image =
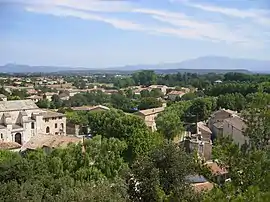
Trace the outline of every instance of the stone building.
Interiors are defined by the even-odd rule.
[[[229,118],[234,117],[232,116],[239,114],[235,111],[234,111],[227,109],[221,109],[213,113],[210,117],[208,121],[208,126],[212,132],[214,136],[214,137],[218,137],[223,135],[223,132],[224,120]]]
[[[156,125],[155,119],[158,115],[160,112],[164,111],[164,107],[161,107],[157,108],[147,109],[145,110],[141,110],[135,113],[134,114],[142,118],[145,122],[145,123],[149,129],[150,128],[152,131],[156,131],[157,130]]]
[[[240,147],[244,144],[248,144],[249,143],[249,139],[248,137],[244,135],[245,129],[246,131],[247,126],[243,119],[239,116],[236,116],[236,115],[232,117],[224,120],[223,132],[223,136],[225,137],[229,136],[233,141],[234,143],[239,145]]]
[[[202,122],[198,122],[197,125],[197,131],[198,135],[200,135],[202,139],[203,140],[207,140],[205,141],[211,140],[212,131],[207,127],[206,123]]]
[[[66,135],[66,118],[64,114],[59,113],[45,110],[38,108],[36,104],[31,100],[15,100],[11,101],[0,101],[0,137],[2,141],[7,142],[16,142],[21,145],[29,141],[33,137],[40,134]]]
[[[199,158],[205,161],[211,160],[212,156],[212,142],[209,138],[209,140],[203,140],[199,134],[189,134],[187,137],[186,135],[182,141],[180,141],[180,145],[182,145],[185,149],[186,152],[192,154],[196,153]]]

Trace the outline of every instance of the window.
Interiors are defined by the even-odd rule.
[[[61,123],[61,129],[64,129],[64,125],[65,124]]]
[[[48,126],[46,129],[46,133],[50,133],[50,128]]]
[[[31,129],[34,129],[35,127],[35,125],[33,121],[31,124]]]
[[[1,132],[1,139],[3,139],[3,134]]]
[[[55,123],[55,128],[57,128],[57,123]]]

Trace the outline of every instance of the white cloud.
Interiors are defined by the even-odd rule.
[[[141,23],[136,23],[128,20],[124,20],[115,18],[111,18],[99,15],[77,10],[67,9],[55,7],[46,6],[40,7],[30,6],[32,7],[26,7],[26,10],[30,12],[40,13],[52,15],[62,17],[74,17],[79,18],[85,20],[91,20],[103,22],[111,25],[119,29],[145,32],[150,34],[169,35],[170,35],[183,38],[196,39],[203,39],[192,30],[188,29],[178,29],[169,27],[148,25]]]
[[[260,29],[253,28],[253,24],[238,24],[239,22],[234,20],[231,25],[226,19],[222,22],[216,23],[209,21],[200,20],[190,16],[183,12],[174,12],[163,10],[140,8],[138,8],[138,4],[134,4],[129,1],[114,1],[110,2],[106,1],[88,0],[80,0],[80,4],[77,0],[27,0],[27,4],[25,0],[0,0],[0,3],[20,3],[29,12],[42,13],[62,17],[73,17],[85,20],[97,21],[105,23],[119,29],[144,32],[150,34],[172,36],[183,38],[201,40],[206,40],[216,42],[224,42],[234,44],[249,46],[260,46],[266,38],[261,36]],[[192,4],[186,0],[180,0],[185,4],[205,11],[222,13],[227,16],[231,16],[245,18],[256,18],[260,12],[260,16],[264,16],[266,13],[262,11],[258,12],[255,14],[248,11],[240,11],[236,9],[226,9],[219,7],[209,6],[205,6],[197,4]],[[124,15],[113,17],[122,12],[141,16],[135,21],[127,20]],[[147,19],[148,18],[155,20],[158,24],[145,23],[143,19]],[[261,18],[260,17],[261,22],[267,23],[268,19]],[[105,14],[110,13],[109,17]]]
[[[30,12],[48,14],[61,17],[74,17],[79,18],[85,20],[89,20],[100,21],[111,25],[117,28],[127,30],[136,30],[138,31],[143,30],[143,27],[139,24],[130,21],[117,19],[105,17],[95,14],[85,12],[71,9],[67,9],[56,7],[48,7],[50,6],[42,7],[38,7],[32,6],[30,7],[26,7],[26,10]]]
[[[153,18],[161,22],[166,23],[178,28],[183,28],[188,29],[190,34],[191,34],[195,37],[202,39],[207,39],[213,41],[224,41],[230,43],[248,43],[253,42],[251,38],[245,36],[246,33],[240,34],[235,32],[236,30],[229,26],[224,23],[215,23],[200,21],[192,18],[183,13],[179,13],[167,11],[162,11],[147,9],[137,9],[133,11],[146,14],[148,14]]]
[[[264,25],[270,25],[270,15],[269,11],[261,9],[242,9],[232,8],[222,7],[210,5],[206,5],[202,4],[192,3],[189,1],[184,1],[186,2],[181,2],[188,6],[192,7],[206,11],[218,13],[231,17],[241,18],[243,19],[247,18],[252,19],[254,23],[258,23]]]
[[[31,6],[47,7],[51,6],[52,7],[61,7],[65,8],[82,10],[96,12],[127,12],[131,10],[134,6],[135,5],[131,2],[125,1],[110,1],[90,0],[0,0],[0,3],[14,3]]]

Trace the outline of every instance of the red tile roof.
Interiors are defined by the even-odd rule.
[[[167,94],[169,95],[182,95],[186,93],[182,91],[181,91],[172,91]]]
[[[217,175],[222,175],[228,173],[228,171],[224,168],[220,167],[216,162],[207,162],[205,163],[207,167],[211,170],[212,174]]]

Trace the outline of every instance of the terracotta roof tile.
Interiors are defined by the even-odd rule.
[[[21,145],[15,142],[0,142],[0,149],[8,150],[21,148]]]
[[[184,95],[186,93],[182,91],[172,91],[167,94],[169,95]]]
[[[141,114],[145,116],[146,116],[162,112],[163,110],[164,112],[164,107],[158,107],[160,108],[155,108],[143,110],[141,110],[135,114]]]
[[[225,168],[221,168],[216,162],[206,162],[205,165],[211,170],[212,174],[217,175],[222,175],[228,173],[228,172]]]
[[[200,183],[192,184],[193,187],[196,192],[200,192],[209,191],[213,189],[214,185],[212,183],[208,182],[203,182],[205,183]]]

